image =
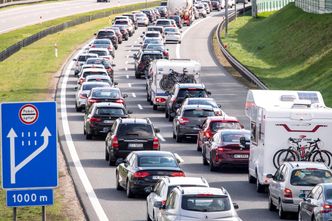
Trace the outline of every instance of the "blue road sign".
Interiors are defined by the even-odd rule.
[[[56,102],[33,102],[29,103],[1,103],[1,116],[2,168],[2,185],[4,189],[18,189],[39,188],[39,189],[56,187],[58,184],[57,152],[56,106]]]
[[[7,193],[7,206],[10,207],[31,206],[43,206],[52,205],[53,203],[53,189],[38,189],[34,190],[8,190]]]

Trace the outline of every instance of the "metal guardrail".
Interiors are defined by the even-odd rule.
[[[225,24],[225,20],[223,20],[218,26],[215,33],[217,37],[219,46],[222,52],[230,64],[245,78],[256,85],[261,89],[268,89],[268,87],[252,72],[242,64],[234,57],[227,51],[222,41],[220,34],[222,29],[224,29]],[[232,12],[229,17],[229,21],[233,21],[235,18],[235,12]],[[243,10],[250,10],[251,8],[252,7],[248,7],[240,10],[239,9],[237,13],[239,14],[243,12]]]
[[[87,16],[83,16],[68,22],[63,23],[46,29],[41,31],[26,38],[12,45],[6,49],[0,52],[0,62],[6,59],[12,55],[17,52],[22,48],[27,46],[47,36],[48,35],[56,33],[61,31],[67,28],[88,22],[97,19],[107,17],[113,14],[125,13],[123,12],[138,10],[142,8],[149,7],[157,6],[161,3],[158,1],[154,1],[156,2],[142,3],[137,5],[133,5],[121,6],[118,8],[113,8],[112,10],[92,15]]]

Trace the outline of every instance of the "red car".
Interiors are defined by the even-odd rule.
[[[217,169],[227,165],[236,166],[243,166],[248,167],[249,160],[250,146],[250,131],[242,129],[223,129],[225,130],[220,130],[214,135],[212,139],[205,143],[202,150],[203,164],[206,165],[210,165],[210,171],[216,171]]]
[[[220,116],[208,117],[204,122],[201,129],[198,134],[197,139],[197,151],[201,151],[204,143],[205,142],[212,138],[217,131],[221,129],[242,129],[243,127],[240,123],[236,117],[233,117],[225,115],[226,116]]]

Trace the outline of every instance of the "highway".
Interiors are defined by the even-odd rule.
[[[69,62],[66,66],[59,84],[57,97],[59,113],[59,136],[74,179],[78,187],[78,191],[90,220],[104,219],[115,220],[146,220],[146,205],[145,198],[128,199],[124,193],[115,189],[115,167],[109,167],[104,158],[104,138],[99,138],[88,142],[83,134],[83,113],[77,113],[74,106],[75,96],[74,88],[77,80],[73,75],[72,66],[74,62]],[[267,206],[267,195],[256,193],[254,185],[247,183],[247,169],[229,169],[218,172],[210,172],[208,166],[203,166],[201,154],[196,151],[196,144],[194,140],[179,144],[172,139],[172,125],[165,117],[163,110],[154,111],[146,100],[145,79],[134,79],[134,68],[132,55],[137,51],[140,40],[140,33],[146,29],[140,27],[132,38],[120,45],[116,53],[115,81],[119,83],[118,87],[129,96],[126,100],[127,108],[133,112],[132,117],[149,117],[157,128],[161,128],[161,150],[171,151],[179,154],[185,161],[182,166],[188,176],[205,177],[212,187],[225,187],[230,193],[234,202],[239,204],[238,214],[245,221],[256,221],[261,220],[268,221],[279,220],[277,213],[269,212]],[[215,61],[211,51],[211,40],[212,30],[221,22],[223,11],[221,12],[214,12],[207,18],[196,21],[192,26],[183,28],[183,37],[181,45],[168,45],[172,58],[190,58],[199,61],[202,66],[201,79],[216,100],[223,108],[226,113],[238,117],[248,129],[248,122],[244,114],[244,104],[247,91],[246,87],[235,80]]]
[[[103,9],[121,5],[138,3],[140,2],[153,1],[151,0],[113,0],[109,3],[103,3],[105,2],[98,3],[94,0],[71,0],[69,1],[63,1],[51,3],[41,3],[32,5],[22,6],[6,9],[2,9],[0,15],[0,34],[7,32],[30,25],[36,24],[50,20],[58,18],[86,12],[91,11]]]

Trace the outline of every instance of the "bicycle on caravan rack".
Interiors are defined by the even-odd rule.
[[[285,149],[281,149],[276,152],[273,157],[273,163],[276,168],[279,168],[282,164],[283,163],[289,161],[302,161],[323,162],[327,167],[331,168],[332,153],[326,150],[321,150],[318,145],[318,143],[322,140],[318,139],[312,141],[308,141],[306,145],[301,145],[303,138],[296,139],[292,138],[289,138],[288,141],[295,145],[291,145],[289,148]]]
[[[182,73],[177,72],[172,69],[170,69],[170,73],[168,75],[164,75],[159,84],[160,88],[165,91],[170,91],[176,83],[196,83],[194,76],[190,75],[188,75],[188,72],[185,67]]]

